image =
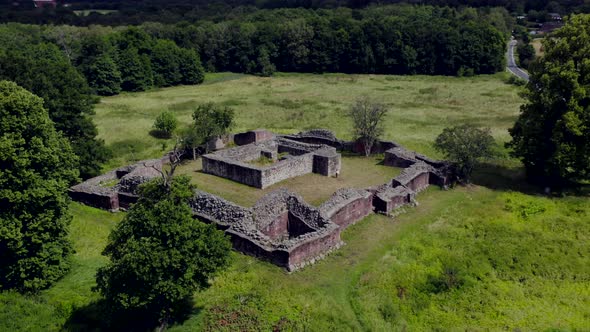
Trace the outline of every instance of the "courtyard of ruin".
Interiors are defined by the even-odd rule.
[[[327,177],[312,173],[284,180],[264,189],[260,189],[249,186],[224,178],[202,172],[202,159],[187,160],[177,169],[176,174],[189,176],[198,189],[214,194],[246,207],[252,206],[261,198],[267,194],[280,188],[286,188],[301,195],[311,205],[318,206],[329,198],[335,192],[339,189],[352,187],[357,188],[379,185],[400,174],[401,168],[385,166],[383,162],[383,155],[373,155],[369,157],[365,157],[350,153],[343,153],[341,171],[338,177]]]

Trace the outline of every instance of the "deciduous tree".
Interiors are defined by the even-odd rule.
[[[513,155],[522,160],[530,178],[547,184],[560,183],[566,180],[580,180],[590,178],[590,84],[590,15],[573,15],[564,27],[556,32],[553,37],[545,41],[545,55],[530,67],[530,80],[526,92],[526,102],[521,108],[520,116],[511,131],[512,141],[507,145],[513,149]]]
[[[70,183],[78,179],[77,160],[68,141],[58,133],[43,106],[43,100],[12,82],[0,81],[0,263],[0,289],[16,289],[22,292],[34,292],[48,287],[67,272],[70,265],[69,258],[72,252],[71,244],[68,238],[68,228],[71,218],[68,212],[68,202],[67,189]]]
[[[161,136],[165,138],[169,138],[177,127],[178,123],[176,118],[173,113],[168,111],[164,111],[157,116],[153,126],[153,130],[157,131],[157,136]]]
[[[347,113],[352,121],[354,135],[363,146],[366,156],[370,156],[375,141],[382,135],[384,130],[383,125],[383,117],[387,114],[388,110],[384,104],[378,103],[373,101],[367,97],[357,100]]]
[[[491,135],[489,128],[482,129],[469,125],[461,125],[443,129],[445,130],[437,137],[434,146],[436,149],[444,154],[446,159],[456,164],[459,177],[465,181],[469,182],[470,177],[477,162],[485,158],[491,158],[494,154],[494,139]]]
[[[0,52],[0,79],[5,79],[13,81],[42,98],[45,106],[58,131],[62,131],[69,140],[76,154],[79,158],[79,167],[80,175],[84,178],[99,175],[101,164],[110,158],[103,141],[96,138],[98,132],[89,116],[94,113],[91,91],[84,77],[72,66],[55,45],[47,44],[40,44],[17,48],[7,45],[6,53]]]
[[[211,277],[228,264],[231,244],[222,232],[216,229],[214,225],[209,225],[193,219],[188,200],[193,193],[188,177],[178,177],[167,179],[158,179],[144,185],[140,190],[140,199],[133,205],[124,219],[111,233],[108,244],[103,253],[110,258],[110,263],[97,271],[97,289],[105,298],[110,309],[122,312],[144,312],[148,320],[152,317],[158,318],[159,325],[164,328],[175,314],[175,310],[196,291],[207,287]]]
[[[193,123],[187,133],[185,133],[184,142],[186,148],[192,149],[193,153],[193,159],[196,159],[196,148],[206,143],[211,139],[226,134],[233,125],[234,111],[232,108],[219,106],[212,103],[207,103],[198,106],[196,110],[193,113]]]

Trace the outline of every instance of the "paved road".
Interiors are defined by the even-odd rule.
[[[510,42],[507,55],[508,59],[507,66],[508,71],[520,78],[526,80],[527,82],[529,81],[529,77],[528,73],[523,70],[517,66],[517,65],[514,58],[514,53],[517,43],[516,39],[515,41],[513,38]]]

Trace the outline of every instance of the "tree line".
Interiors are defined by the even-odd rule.
[[[325,10],[287,9],[258,11],[220,22],[203,21],[193,24],[182,22],[177,24],[145,23],[134,29],[102,27],[44,26],[20,26],[15,30],[26,30],[58,46],[87,79],[91,87],[99,94],[113,94],[118,92],[118,76],[122,76],[121,91],[136,91],[145,89],[152,85],[165,86],[198,82],[200,69],[185,67],[196,61],[195,51],[208,71],[228,71],[270,76],[274,71],[319,73],[329,72],[396,74],[463,75],[495,73],[503,68],[506,37],[512,28],[512,20],[505,10],[478,11],[473,9],[456,10],[448,7],[412,6],[388,6],[355,11],[349,9]],[[151,78],[148,66],[153,66]],[[192,72],[183,77],[181,72]],[[108,87],[110,81],[115,87]]]
[[[482,8],[499,7],[516,14],[550,12],[557,12],[561,14],[590,12],[590,4],[583,0],[394,0],[207,0],[156,0],[142,1],[124,0],[120,1],[110,0],[100,1],[88,0],[68,1],[68,6],[62,6],[60,2],[57,8],[48,7],[43,9],[34,8],[33,1],[17,0],[0,4],[0,22],[15,22],[41,24],[102,25],[136,25],[148,21],[172,24],[182,21],[193,23],[202,20],[222,21],[263,9],[299,8],[314,9],[328,9],[341,8],[360,9],[388,4],[410,4],[444,6],[459,8],[467,7]]]

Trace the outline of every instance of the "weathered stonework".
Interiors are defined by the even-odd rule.
[[[326,176],[336,176],[340,171],[340,155],[334,147],[318,144],[311,144],[294,141],[286,138],[273,136],[261,142],[256,142],[207,154],[202,156],[203,172],[222,177],[247,185],[262,189],[287,179],[311,173],[315,173]],[[262,157],[275,161],[269,165],[259,165],[252,163]],[[278,161],[278,154],[289,154]],[[238,138],[241,134],[233,136]]]
[[[445,162],[433,160],[388,141],[378,141],[373,150],[385,154],[385,165],[404,168],[401,174],[382,185],[365,189],[347,188],[338,190],[325,202],[317,208],[308,204],[297,194],[282,188],[267,194],[251,208],[243,207],[217,196],[197,190],[189,203],[195,217],[204,222],[213,223],[228,234],[236,250],[268,261],[292,271],[314,263],[344,244],[339,235],[345,228],[374,212],[392,215],[403,211],[402,207],[416,204],[415,195],[432,184],[446,187],[452,184],[452,166]],[[358,143],[338,140],[330,131],[319,129],[292,135],[277,136],[263,129],[233,136],[239,147],[222,150],[203,156],[203,171],[255,187],[264,188],[288,178],[313,172],[327,176],[334,176],[339,173],[341,160],[337,150],[365,152]],[[127,207],[137,200],[137,187],[142,183],[160,174],[162,160],[140,162],[130,166],[123,167],[70,188],[70,194],[73,199],[99,208],[115,211]],[[276,162],[268,166],[261,166],[251,163],[262,156]],[[115,186],[107,187],[100,184],[117,182]]]
[[[160,174],[165,158],[162,159],[141,161],[132,165],[122,167],[97,177],[88,180],[77,185],[71,187],[68,192],[70,197],[75,201],[81,202],[87,205],[111,211],[117,211],[120,209],[126,209],[133,203],[137,202],[137,190],[139,185],[161,175]]]

